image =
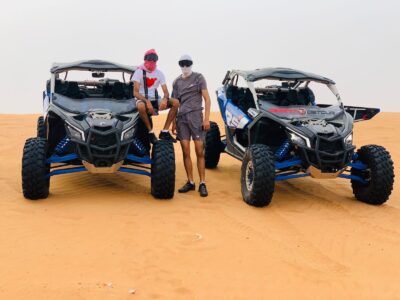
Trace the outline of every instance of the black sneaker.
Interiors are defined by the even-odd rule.
[[[195,185],[194,183],[190,183],[189,180],[183,187],[178,190],[179,193],[185,193],[192,190],[195,190]]]
[[[153,132],[152,132],[148,134],[149,140],[151,144],[155,144],[159,141],[158,140],[156,136]]]
[[[205,183],[201,183],[199,186],[198,192],[199,191],[201,197],[207,197],[208,195],[208,193]]]
[[[161,131],[159,135],[159,139],[162,140],[168,141],[176,143],[177,142],[170,133],[169,131],[167,132],[165,132]]]

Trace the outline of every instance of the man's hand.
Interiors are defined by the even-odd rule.
[[[165,110],[167,108],[168,104],[168,98],[164,97],[161,101],[159,106],[159,110]]]
[[[203,129],[204,131],[208,131],[210,128],[210,124],[209,119],[211,102],[208,91],[207,89],[202,89],[202,95],[204,99],[205,103],[205,112],[204,110],[205,116],[204,114]]]
[[[152,105],[150,100],[147,100],[146,103],[147,112],[151,115],[154,115],[155,111],[154,113],[154,109]]]
[[[209,120],[205,119],[204,118],[203,124],[202,126],[204,131],[208,131],[210,128],[210,124]]]
[[[177,135],[177,130],[176,121],[176,117],[175,117],[172,122],[172,126],[171,130],[173,135]]]
[[[173,135],[177,135],[177,131],[176,122],[173,122],[171,130]]]

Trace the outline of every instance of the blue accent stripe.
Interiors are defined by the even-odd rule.
[[[302,162],[300,158],[295,157],[288,160],[281,162],[275,162],[275,169],[281,169],[292,166],[301,165]]]
[[[310,174],[308,173],[302,173],[300,174],[284,175],[278,175],[275,177],[275,181],[280,181],[285,180],[298,178],[310,176]]]
[[[74,153],[63,156],[59,156],[55,154],[54,154],[49,158],[48,158],[46,162],[49,163],[55,163],[64,162],[72,160],[77,159],[79,158],[77,154]],[[129,154],[127,157],[127,159],[138,163],[151,164],[152,162],[152,160],[148,157],[140,157],[133,155]]]
[[[217,101],[219,106],[221,115],[225,123],[226,123],[226,118],[224,110],[224,106],[223,101],[220,97],[217,97]]]
[[[64,162],[76,159],[78,158],[78,155],[74,153],[63,156],[59,156],[55,154],[48,158],[46,162],[52,164],[50,163],[55,163]]]
[[[348,166],[356,169],[363,170],[367,169],[367,165],[359,161],[355,161],[357,162],[353,162],[349,164],[348,165]]]
[[[84,167],[73,167],[75,168],[61,169],[52,171],[49,173],[48,173],[46,177],[48,178],[52,176],[66,174],[81,172],[87,171],[88,170]],[[122,167],[117,171],[123,172],[137,174],[141,175],[145,175],[151,177],[151,173],[147,171],[138,169]]]
[[[148,164],[152,164],[152,160],[147,156],[145,157],[141,157],[130,154],[127,155],[127,159],[128,159],[134,162],[139,163]]]
[[[122,172],[131,173],[135,174],[144,175],[151,177],[151,173],[147,171],[138,169],[122,167],[117,171]]]
[[[361,183],[365,185],[368,185],[368,182],[361,178],[361,177],[354,175],[340,174],[339,177],[342,178],[353,180]]]
[[[86,171],[88,170],[84,167],[73,167],[75,168],[61,169],[52,171],[48,173],[46,177],[48,178],[55,175],[67,174],[81,172]]]

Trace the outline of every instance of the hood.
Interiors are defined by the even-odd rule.
[[[310,138],[311,138],[317,135],[322,137],[331,138],[339,136],[346,136],[352,131],[353,125],[353,118],[339,106],[335,104],[335,106],[324,107],[314,106],[288,106],[286,107],[270,106],[263,108],[261,110],[273,115],[281,120],[282,123],[293,125],[289,126],[296,131],[301,133]]]

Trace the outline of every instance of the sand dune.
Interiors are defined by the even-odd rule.
[[[25,138],[35,135],[35,116],[18,116],[2,115],[0,119],[0,299],[400,299],[400,188],[396,181],[394,192],[386,205],[376,207],[357,202],[353,197],[349,182],[343,179],[329,180],[314,180],[307,178],[278,183],[272,204],[264,209],[251,207],[242,202],[239,182],[240,162],[224,154],[218,168],[207,173],[210,196],[204,199],[195,192],[184,195],[178,194],[170,201],[154,200],[149,193],[149,178],[127,174],[92,174],[80,173],[52,178],[50,198],[39,201],[28,201],[22,197],[20,173],[22,148]],[[399,179],[400,137],[397,133],[400,122],[400,113],[382,113],[372,120],[355,124],[355,143],[359,145],[374,143],[383,145],[390,151],[395,162],[396,175]],[[180,147],[176,144],[177,170],[177,188],[185,182]],[[158,129],[163,119],[161,115],[156,122]],[[212,118],[220,122],[219,115],[215,113]],[[128,293],[129,289],[136,289],[134,294]]]

